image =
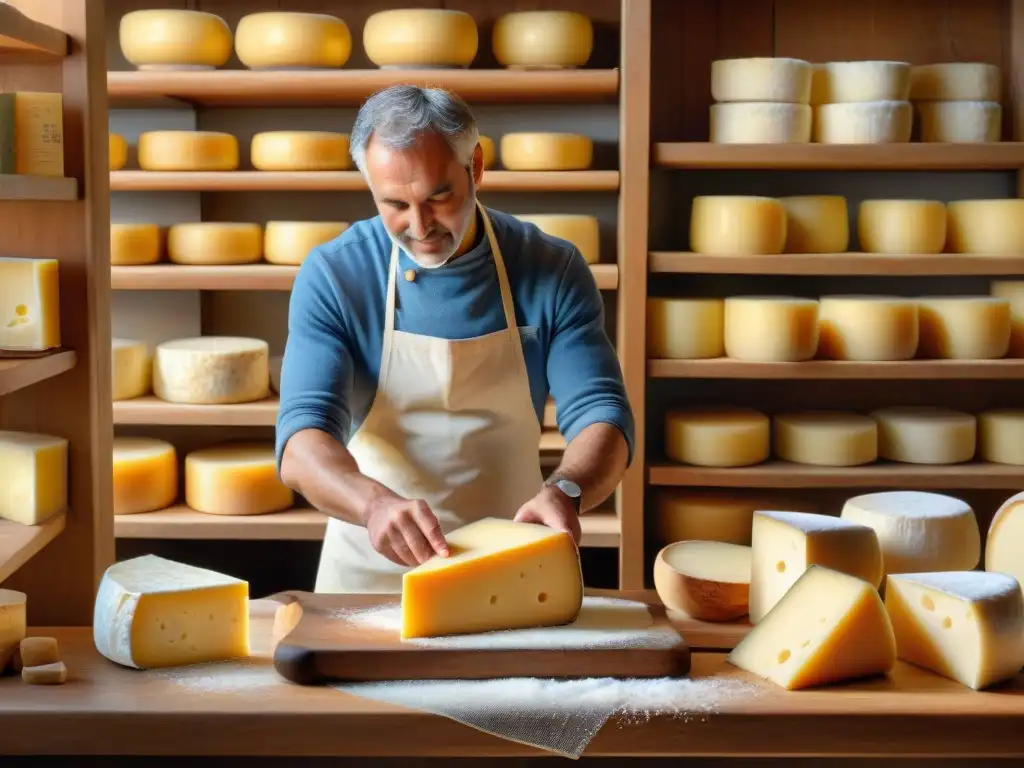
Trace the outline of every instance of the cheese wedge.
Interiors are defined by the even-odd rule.
[[[24,525],[38,525],[68,507],[68,440],[62,437],[18,431],[0,431],[0,518]]]

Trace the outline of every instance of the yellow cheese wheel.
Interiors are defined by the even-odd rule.
[[[151,390],[152,376],[152,363],[147,344],[142,341],[120,338],[111,338],[111,380],[113,401],[127,400],[148,394]]]
[[[937,359],[996,359],[1004,357],[1008,352],[1011,333],[1011,314],[1009,301],[1003,298],[987,296],[933,296],[919,299],[919,314],[920,332],[919,357]]]
[[[480,135],[477,140],[481,147],[483,158],[483,166],[485,169],[492,168],[495,164],[497,157],[497,151],[495,143],[492,139],[486,136]]]
[[[138,163],[141,170],[154,171],[232,171],[237,169],[239,164],[239,145],[236,137],[228,133],[203,131],[163,130],[141,133],[138,142]]]
[[[816,300],[794,297],[772,296],[739,296],[725,299],[724,344],[726,355],[735,359],[756,362],[801,362],[813,358],[817,351],[819,336],[819,304]]]
[[[819,337],[818,355],[827,359],[853,361],[896,361],[913,359],[917,351],[919,340],[918,303],[912,299],[882,296],[851,295],[847,296],[822,296],[819,300]]]
[[[647,303],[647,350],[649,359],[705,359],[724,356],[724,300],[712,298],[648,298]]]
[[[930,200],[863,200],[860,205],[858,213],[858,237],[862,251],[873,253],[902,254],[936,254],[942,251],[946,240],[947,226],[946,208],[942,202]]]
[[[502,164],[505,169],[515,171],[560,171],[589,169],[593,159],[593,142],[588,136],[577,134],[561,133],[522,132],[502,135],[500,142],[500,151]]]
[[[998,102],[988,101],[935,101],[915,103],[916,121],[920,130],[920,141],[925,142],[952,143],[980,143],[1000,141],[1002,133],[1002,107]]]
[[[312,249],[341,235],[350,226],[343,222],[309,222],[287,221],[270,221],[265,224],[263,254],[266,261],[273,264],[298,266],[302,264]]]
[[[159,262],[161,255],[161,234],[159,225],[151,223],[111,223],[110,242],[110,260],[112,266],[145,265]]]
[[[288,68],[342,68],[351,56],[352,40],[348,26],[339,18],[326,14],[291,12],[259,12],[241,17],[235,32],[235,51],[242,64],[251,69]]]
[[[1024,466],[1024,408],[988,409],[977,416],[978,432],[978,460],[1009,465]]]
[[[772,255],[782,253],[787,237],[787,210],[780,201],[774,198],[750,196],[697,196],[692,201],[690,224],[690,247],[693,252],[708,255],[748,255],[765,254]]]
[[[504,14],[495,22],[492,38],[492,44],[495,57],[500,64],[507,67],[530,68],[563,68],[584,66],[589,59],[593,48],[593,28],[589,18],[581,13],[563,11],[524,11]]]
[[[910,101],[885,100],[881,101],[820,104],[813,108],[813,129],[812,140],[817,143],[828,144],[860,144],[905,143],[911,141],[913,121],[913,107]]]
[[[741,467],[761,463],[770,456],[770,422],[767,416],[751,408],[716,406],[712,407],[670,410],[666,416],[665,450],[668,457],[676,462],[709,467]]]
[[[1011,313],[1011,340],[1008,355],[1015,358],[1024,358],[1024,281],[992,281],[990,288],[990,292],[993,296],[1005,299],[1009,302]]]
[[[176,448],[165,440],[143,437],[115,437],[113,441],[113,514],[120,515],[144,513],[165,509],[174,503],[178,494],[178,469]]]
[[[798,196],[779,198],[787,213],[785,253],[838,253],[847,251],[849,240],[849,224],[846,200],[843,196],[827,195],[823,196]]]
[[[756,510],[779,510],[819,512],[818,506],[803,496],[789,492],[767,492],[701,491],[685,489],[663,489],[656,495],[655,514],[655,529],[662,544],[691,540],[718,541],[746,545],[750,545],[753,515]]]
[[[1001,98],[1001,73],[999,67],[989,64],[966,62],[948,62],[913,67],[911,73],[910,99],[914,101],[986,101],[999,102]]]
[[[815,106],[830,103],[892,101],[904,101],[908,99],[910,86],[911,65],[905,62],[885,61],[844,61],[815,64],[812,75],[811,104]]]
[[[387,10],[372,14],[366,21],[363,31],[363,46],[370,61],[381,67],[468,67],[476,57],[479,42],[477,24],[471,15],[460,11],[420,8]]]
[[[782,57],[754,57],[716,60],[711,63],[711,95],[715,102],[748,102],[779,103],[805,105],[809,102],[812,78],[812,65],[804,60]]]
[[[293,492],[278,478],[274,448],[273,444],[249,443],[230,443],[192,451],[185,456],[185,492],[187,505],[200,512],[223,515],[258,515],[286,510],[294,504]]]
[[[874,462],[878,456],[878,430],[876,422],[872,418],[863,415],[828,411],[809,411],[775,415],[773,427],[775,456],[782,460],[801,464],[842,467],[856,466]]]
[[[351,168],[350,143],[348,134],[318,131],[271,131],[254,134],[251,145],[251,162],[254,168],[263,171],[320,171],[343,170]]]
[[[591,264],[598,263],[600,258],[599,223],[597,217],[580,214],[517,214],[517,218],[525,222],[534,224],[546,234],[566,240],[576,246],[586,262]]]
[[[905,463],[941,465],[961,463],[971,460],[975,454],[977,425],[975,416],[943,407],[921,406],[895,406],[875,410],[870,415],[878,424],[879,457],[887,460]]]
[[[127,61],[140,69],[211,69],[223,66],[229,60],[232,50],[232,33],[225,20],[214,14],[189,10],[161,9],[149,9],[129,12],[122,16],[119,25],[119,40],[122,53]]]
[[[114,171],[122,169],[127,164],[127,144],[125,139],[122,135],[114,133],[109,133],[108,142],[109,170]]]
[[[995,256],[1024,256],[1024,199],[993,199],[989,200],[966,200],[950,202],[947,206],[949,221],[947,250],[954,253],[966,253]]]
[[[168,230],[167,250],[170,261],[179,264],[211,266],[216,265],[249,264],[260,261],[263,249],[262,231],[257,223],[193,222],[173,225]]]

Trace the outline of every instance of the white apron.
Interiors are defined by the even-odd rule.
[[[543,482],[539,460],[540,425],[534,407],[506,269],[487,212],[478,204],[496,269],[507,328],[474,339],[450,340],[394,330],[399,248],[393,246],[390,259],[380,373],[375,398],[367,416],[347,446],[362,472],[405,498],[425,500],[446,533],[482,517],[512,518],[521,506],[540,490]],[[366,528],[333,518],[328,521],[315,588],[320,593],[401,593],[401,576],[409,568],[395,564],[373,549]]]

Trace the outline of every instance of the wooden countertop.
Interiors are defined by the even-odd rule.
[[[253,600],[253,660],[216,666],[221,671],[214,677],[208,669],[139,671],[119,667],[96,654],[89,628],[34,629],[32,633],[57,635],[69,670],[69,682],[62,687],[28,686],[15,677],[0,679],[0,720],[5,725],[0,747],[2,754],[353,756],[536,756],[540,751],[487,735],[447,719],[361,699],[327,688],[305,688],[288,683],[275,673],[269,659],[269,638],[275,602]],[[891,678],[821,690],[788,693],[767,683],[759,684],[757,695],[722,702],[715,714],[686,717],[659,716],[641,724],[608,722],[583,754],[588,755],[763,756],[1024,756],[1024,675],[996,692],[974,692],[955,683],[901,663]],[[692,677],[721,676],[755,682],[752,677],[724,663],[724,653],[694,653]]]

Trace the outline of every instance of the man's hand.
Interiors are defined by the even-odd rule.
[[[396,495],[380,495],[371,501],[366,522],[370,540],[375,550],[397,564],[414,567],[437,555],[445,557],[450,553],[439,522],[425,501],[404,499]]]
[[[525,522],[542,524],[552,528],[570,533],[578,547],[581,536],[581,528],[579,518],[573,503],[566,494],[554,486],[544,486],[540,492],[519,509],[514,518],[515,522]]]

